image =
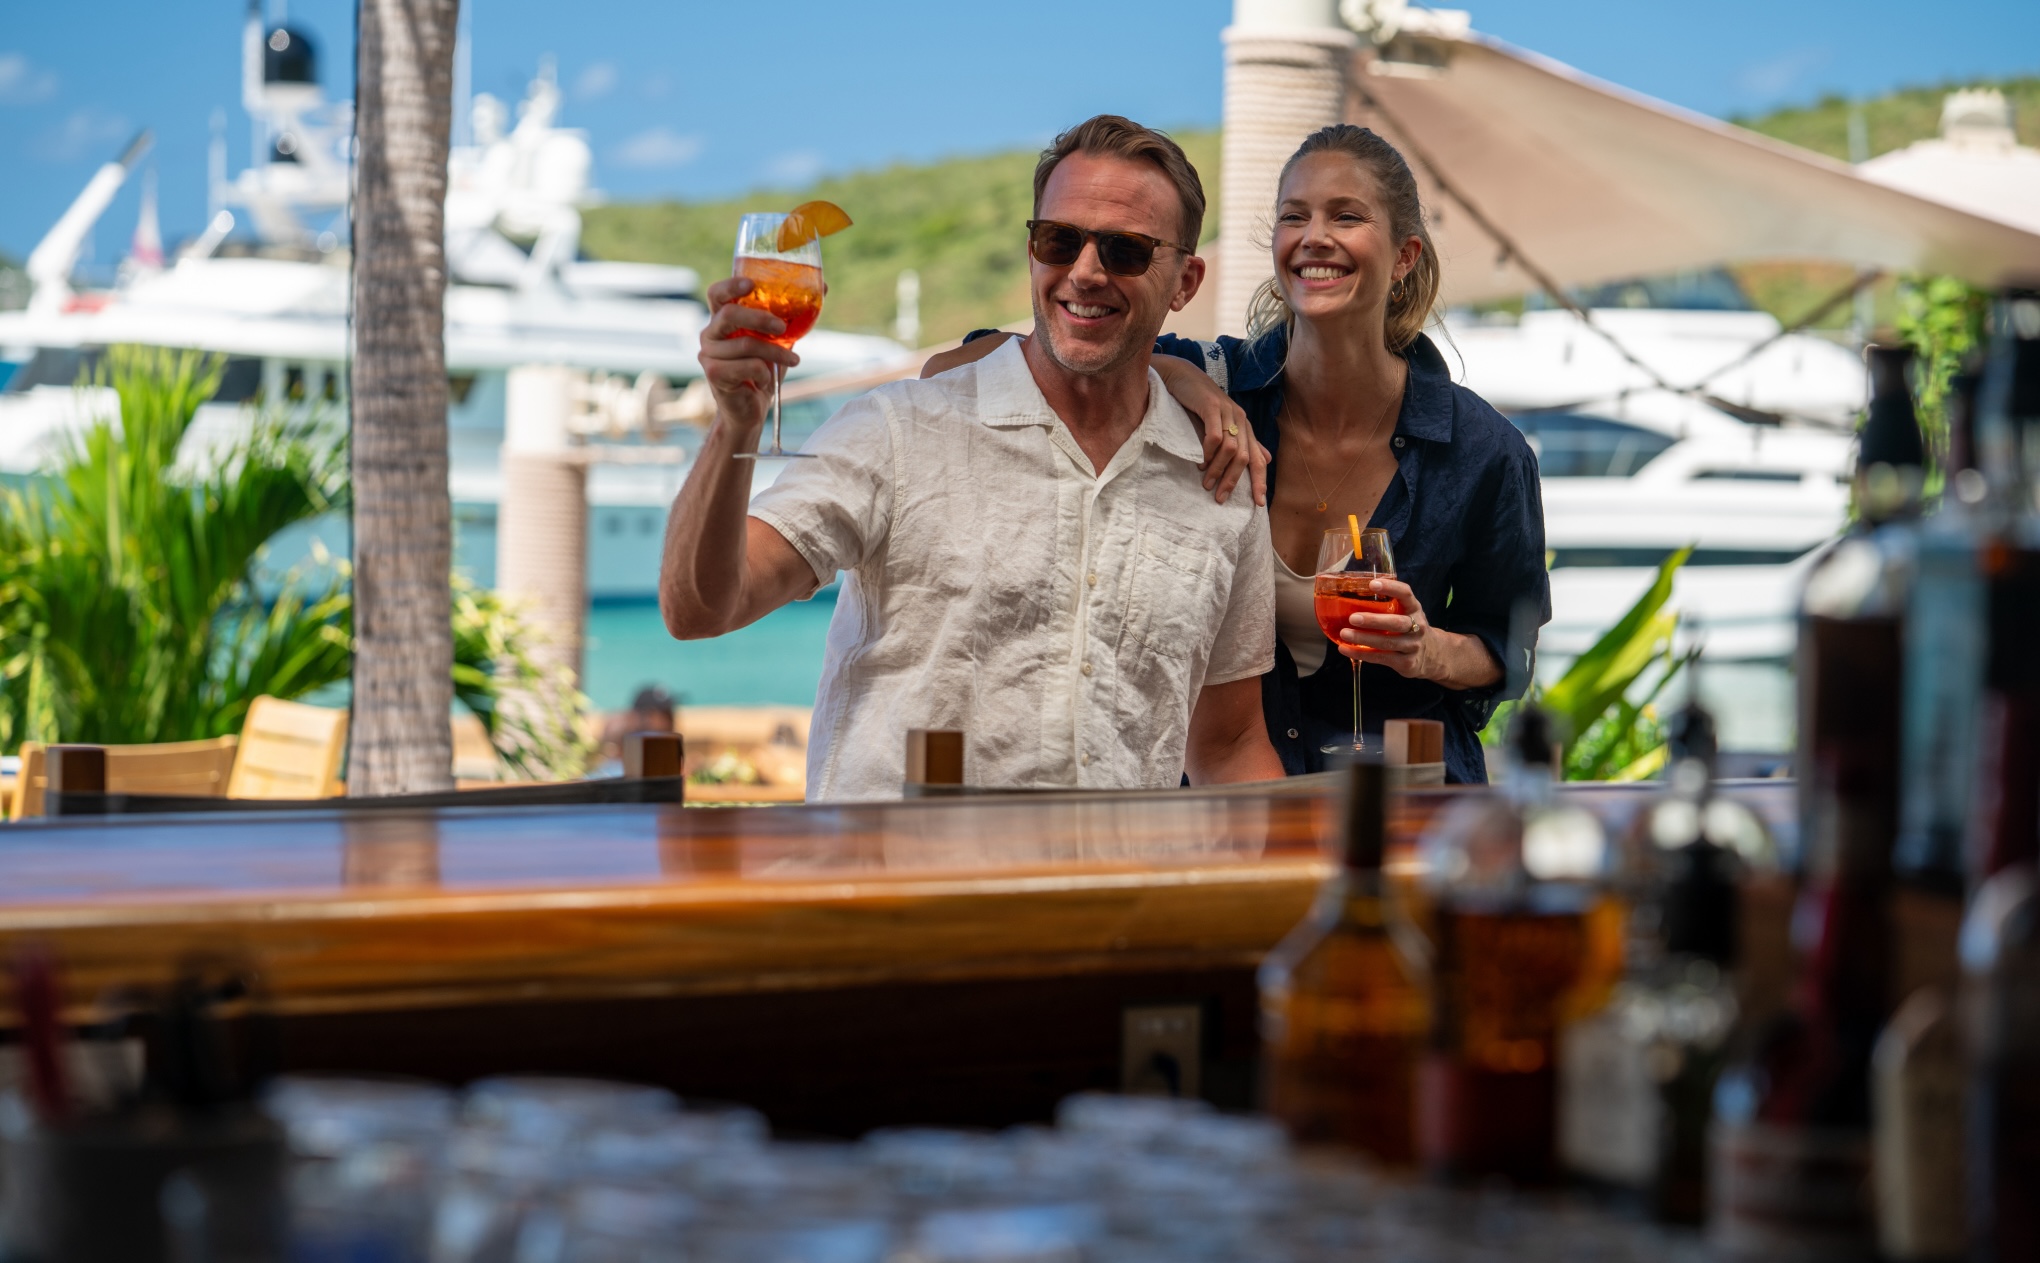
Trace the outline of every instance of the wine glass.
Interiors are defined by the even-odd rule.
[[[1346,646],[1340,638],[1353,614],[1394,614],[1403,612],[1396,598],[1372,593],[1371,584],[1378,579],[1394,579],[1395,568],[1387,530],[1380,528],[1360,528],[1357,518],[1349,517],[1349,526],[1324,531],[1314,583],[1314,611],[1319,625],[1335,645],[1356,649],[1362,653],[1384,652],[1366,646]],[[1381,753],[1381,739],[1362,736],[1361,660],[1349,657],[1353,675],[1354,723],[1351,740],[1341,739],[1321,747],[1323,753]]]
[[[772,313],[786,324],[783,333],[773,337],[743,329],[738,332],[789,348],[814,326],[821,308],[824,290],[819,237],[813,237],[788,251],[779,250],[778,239],[786,214],[756,213],[741,217],[734,255],[733,276],[752,280],[754,289],[736,302]],[[736,459],[793,458],[813,455],[783,450],[781,442],[780,366],[773,365],[772,442],[769,451],[736,454]]]

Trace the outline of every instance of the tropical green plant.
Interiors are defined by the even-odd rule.
[[[1934,465],[1938,468],[1947,458],[1948,426],[1945,404],[1953,375],[1982,341],[1989,294],[1951,276],[1910,277],[1900,286],[1897,331],[1918,356],[1914,384],[1920,421]]]
[[[1693,552],[1690,546],[1674,553],[1660,565],[1655,579],[1637,602],[1548,688],[1533,684],[1527,697],[1553,716],[1565,741],[1562,776],[1565,780],[1642,780],[1654,775],[1665,764],[1666,734],[1656,715],[1655,702],[1688,661],[1672,652],[1679,614],[1666,608],[1677,572]],[[1517,702],[1498,707],[1482,734],[1485,744],[1500,745]]]
[[[256,695],[296,698],[346,685],[352,658],[351,570],[321,555],[281,576],[265,572],[266,548],[280,532],[346,507],[345,438],[330,418],[258,410],[246,428],[204,450],[186,450],[198,407],[216,391],[222,362],[193,352],[118,346],[106,354],[94,379],[118,397],[119,415],[98,417],[58,453],[49,475],[0,492],[0,750],[13,750],[22,740],[133,743],[197,739],[237,731]],[[455,581],[455,696],[481,719],[505,760],[525,774],[564,775],[578,771],[587,746],[578,721],[579,698],[562,674],[537,665],[534,634],[497,597]]]

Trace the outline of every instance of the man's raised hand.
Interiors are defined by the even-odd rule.
[[[716,402],[718,418],[748,435],[761,430],[770,406],[774,364],[783,371],[799,365],[800,357],[791,350],[756,337],[741,336],[739,330],[774,336],[784,332],[784,322],[769,312],[740,304],[736,300],[750,293],[755,284],[746,278],[729,278],[711,285],[708,294],[712,315],[700,336],[699,362]]]

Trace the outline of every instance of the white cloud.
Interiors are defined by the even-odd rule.
[[[819,153],[808,149],[779,154],[767,162],[763,172],[765,180],[770,183],[788,185],[800,185],[808,183],[820,175],[824,165],[824,157]]]
[[[1805,76],[1829,61],[1831,50],[1823,46],[1798,50],[1746,66],[1738,75],[1738,85],[1747,93],[1767,101],[1774,100],[1800,87]]]
[[[579,99],[592,100],[608,94],[616,88],[620,80],[620,75],[616,66],[609,62],[596,62],[583,69],[576,77],[573,86],[574,95]]]
[[[58,78],[53,70],[37,67],[22,53],[0,53],[0,103],[23,104],[46,100],[57,90]]]
[[[52,162],[70,162],[93,157],[110,160],[114,157],[110,147],[116,142],[127,139],[132,133],[132,124],[123,116],[92,107],[71,112],[61,126],[41,137],[34,147],[38,156]]]
[[[682,135],[663,125],[650,128],[624,141],[613,149],[614,159],[623,166],[638,168],[667,168],[685,165],[699,156],[704,147],[702,139],[695,135]]]

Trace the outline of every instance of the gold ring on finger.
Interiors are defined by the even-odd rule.
[[[1229,423],[1226,428],[1226,434],[1230,437],[1237,437],[1239,433],[1238,425]]]

